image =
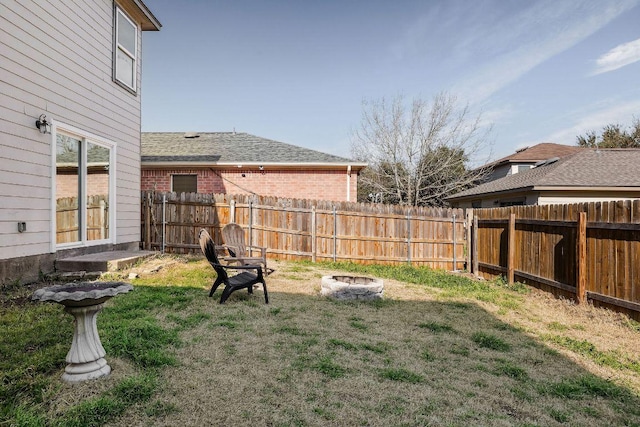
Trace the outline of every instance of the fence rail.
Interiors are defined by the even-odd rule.
[[[174,193],[142,192],[142,235],[145,248],[181,253],[198,251],[197,234],[200,228],[206,228],[217,243],[222,243],[220,229],[229,222],[236,222],[246,229],[249,244],[267,247],[270,258],[347,261],[362,263],[374,263],[425,265],[435,268],[454,270],[464,269],[465,227],[463,211],[459,209],[419,208],[339,202],[330,202],[220,194]]]
[[[411,208],[397,206],[256,197],[243,195],[142,192],[142,234],[144,248],[179,253],[199,251],[197,235],[200,228],[206,228],[217,243],[222,243],[221,227],[234,221],[244,227],[249,244],[268,247],[269,258],[320,261],[350,261],[360,263],[409,264],[449,270],[467,269],[484,279],[504,275],[510,283],[517,280],[561,296],[608,307],[625,313],[640,321],[640,200],[543,206],[526,206],[486,209]]]
[[[80,240],[80,217],[79,206],[77,197],[66,197],[56,199],[56,244],[65,243],[76,242]],[[109,218],[108,195],[89,195],[86,201],[86,214],[85,218],[86,224],[86,240],[101,240],[109,237]]]
[[[624,312],[636,319],[640,319],[640,200],[541,206],[523,206],[474,210],[474,229],[472,239],[473,272],[485,278],[492,278],[502,274],[510,282],[517,280],[536,286],[560,296],[574,298],[580,302],[588,301]]]

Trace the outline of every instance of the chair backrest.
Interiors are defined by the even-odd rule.
[[[228,278],[227,274],[225,270],[220,264],[216,254],[215,245],[210,235],[205,229],[201,229],[199,233],[199,241],[201,249],[208,261],[214,269],[218,275],[226,281]]]
[[[243,256],[247,254],[245,242],[244,236],[245,237],[244,231],[241,226],[235,223],[229,223],[222,228],[222,234],[224,241],[225,245],[236,247],[240,253],[237,255]]]

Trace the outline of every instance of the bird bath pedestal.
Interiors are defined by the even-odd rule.
[[[74,334],[71,348],[66,357],[67,364],[62,379],[66,382],[73,383],[101,377],[109,374],[111,370],[104,357],[106,353],[101,343],[96,324],[97,315],[102,309],[105,301],[118,294],[128,292],[134,288],[129,284],[121,282],[81,282],[81,283],[57,285],[37,290],[32,296],[32,300],[56,302],[63,305],[66,312],[74,316]]]

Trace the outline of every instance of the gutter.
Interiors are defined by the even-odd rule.
[[[214,162],[208,161],[179,162],[163,161],[159,162],[151,161],[142,161],[140,166],[144,169],[157,168],[192,168],[196,167],[217,168],[259,168],[260,166],[282,168],[299,168],[303,167],[307,168],[312,167],[323,169],[327,169],[347,167],[349,171],[353,168],[357,171],[366,167],[368,163],[350,163],[340,162],[333,163],[311,162],[307,163],[301,162],[284,162],[280,163],[274,162],[241,162]]]
[[[615,192],[630,191],[640,191],[640,186],[631,187],[611,186],[604,187],[606,186],[534,186],[532,190],[541,191],[611,191]]]

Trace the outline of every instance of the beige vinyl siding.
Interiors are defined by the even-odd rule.
[[[605,192],[583,191],[578,190],[570,192],[542,192],[537,204],[543,205],[589,202],[599,202],[620,200],[629,199],[635,199],[640,198],[640,189],[636,192],[631,192],[627,191],[621,192]]]
[[[0,0],[0,193],[3,199],[0,205],[0,259],[50,253],[52,164],[51,153],[52,136],[39,134],[34,121],[44,112],[48,120],[67,124],[116,143],[117,202],[115,243],[138,242],[140,213],[139,192],[140,88],[141,38],[138,34],[137,86],[139,95],[133,95],[112,81],[113,25],[113,4],[111,0],[79,0],[72,2],[60,0]],[[26,233],[17,233],[17,221],[27,221]]]

